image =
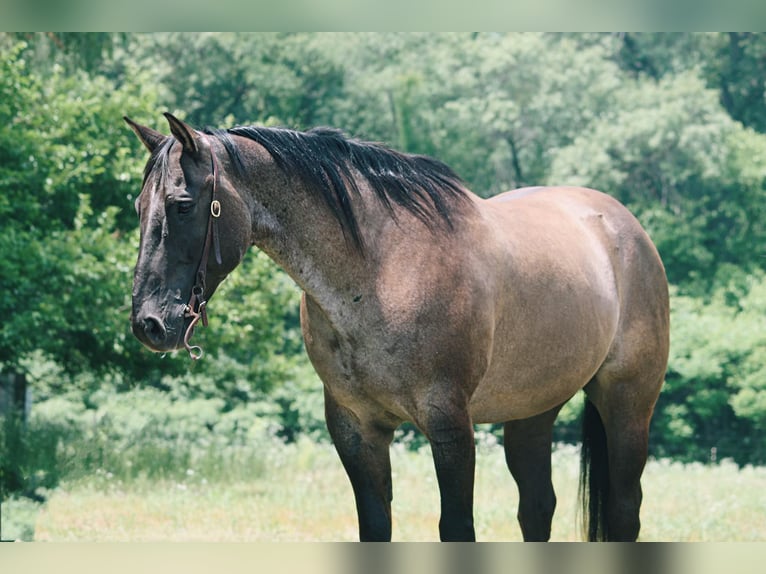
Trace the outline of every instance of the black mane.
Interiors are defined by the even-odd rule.
[[[225,131],[206,130],[207,134],[217,137],[223,144],[237,169],[244,169],[238,149],[230,135],[246,137],[262,145],[272,156],[279,167],[287,173],[298,176],[309,188],[317,191],[341,225],[344,234],[348,232],[354,243],[361,249],[363,244],[357,220],[352,207],[352,197],[360,192],[351,169],[360,173],[369,183],[378,198],[394,217],[394,203],[408,210],[432,229],[440,217],[451,228],[451,207],[456,199],[466,198],[465,189],[459,177],[446,165],[429,157],[401,153],[379,144],[348,138],[341,131],[329,128],[317,128],[304,132],[281,128],[249,127],[236,127]]]

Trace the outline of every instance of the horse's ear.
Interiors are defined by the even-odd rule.
[[[194,129],[171,114],[165,111],[164,115],[169,123],[170,129],[173,135],[183,146],[184,150],[191,154],[196,154],[199,149],[197,142],[198,137]]]
[[[126,116],[122,117],[125,121],[136,134],[144,146],[152,153],[159,147],[166,138],[166,136],[148,127],[140,125],[134,122]]]

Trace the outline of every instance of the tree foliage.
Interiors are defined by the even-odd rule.
[[[110,368],[132,362],[118,359],[124,346],[125,307],[128,299],[131,249],[126,240],[135,224],[125,215],[141,178],[132,164],[137,145],[115,123],[123,110],[157,105],[153,97],[135,86],[117,89],[103,77],[92,78],[82,70],[70,75],[54,64],[46,78],[29,70],[23,43],[6,50],[0,62],[0,158],[0,216],[4,222],[0,235],[0,251],[5,255],[0,261],[0,312],[6,319],[0,327],[0,361],[7,368],[19,368],[25,355],[39,349],[55,358],[71,372],[92,369]]]
[[[669,368],[657,418],[654,422],[663,452],[684,459],[704,459],[714,447],[718,458],[735,458],[741,462],[762,463],[766,455],[763,434],[766,429],[766,332],[763,328],[763,319],[766,314],[766,275],[759,273],[754,276],[744,276],[716,292],[710,300],[678,295],[673,298],[672,320],[674,324]]]
[[[645,224],[663,256],[670,281],[688,288],[704,289],[711,286],[710,281],[724,265],[734,265],[747,269],[762,267],[763,246],[766,239],[763,183],[766,178],[766,139],[733,120],[718,104],[715,92],[706,88],[703,81],[693,73],[684,72],[656,81],[628,81],[616,105],[567,146],[559,150],[547,179],[551,182],[564,181],[607,190],[631,208]]]

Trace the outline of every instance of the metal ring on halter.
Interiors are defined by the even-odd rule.
[[[211,215],[215,218],[216,218],[220,217],[221,213],[221,205],[219,201],[217,200],[213,200],[211,204],[210,209]]]
[[[204,353],[200,346],[190,346],[186,349],[189,354],[189,357],[193,360],[199,360],[204,354]]]
[[[191,309],[186,316],[192,318],[192,319],[184,334],[183,343],[186,350],[192,360],[197,360],[201,358],[203,354],[201,347],[190,345],[190,340],[193,334],[194,328],[202,316],[201,312]]]

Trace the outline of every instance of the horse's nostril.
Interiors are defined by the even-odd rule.
[[[143,330],[148,339],[153,343],[159,343],[163,342],[166,336],[166,330],[162,322],[157,316],[149,315],[143,319],[142,324]]]

